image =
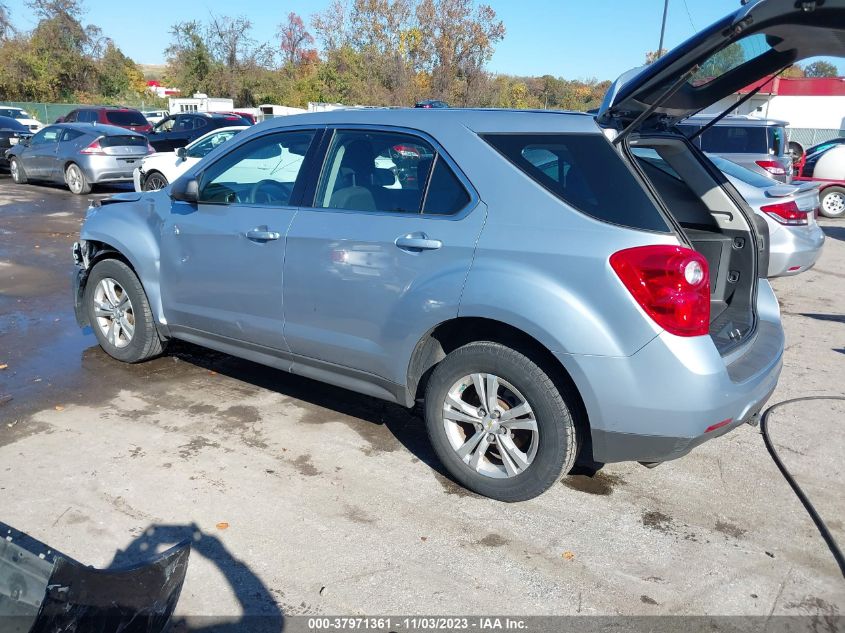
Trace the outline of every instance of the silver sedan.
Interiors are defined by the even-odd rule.
[[[145,136],[115,126],[81,123],[63,123],[45,127],[27,141],[14,146],[6,152],[10,171],[15,182],[21,185],[30,181],[41,181],[66,184],[73,194],[88,194],[94,184],[131,182],[134,170],[145,156],[152,152]]]

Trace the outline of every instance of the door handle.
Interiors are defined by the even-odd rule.
[[[394,243],[399,248],[411,252],[417,252],[425,250],[436,250],[442,247],[443,244],[441,240],[431,239],[424,233],[413,233],[398,237]]]
[[[280,239],[281,235],[279,232],[271,231],[267,230],[265,226],[261,228],[257,228],[246,232],[245,235],[248,239],[259,242],[271,241]]]

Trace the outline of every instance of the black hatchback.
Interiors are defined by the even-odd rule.
[[[155,125],[152,132],[148,136],[149,144],[158,152],[169,152],[185,146],[194,140],[217,128],[232,126],[247,126],[253,124],[249,120],[233,114],[191,112],[172,115],[167,117]]]
[[[29,128],[18,121],[10,117],[0,116],[0,167],[8,169],[9,163],[6,155],[6,151],[17,144],[23,139],[30,137],[32,134]]]

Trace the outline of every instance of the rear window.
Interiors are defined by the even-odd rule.
[[[119,110],[115,111],[106,111],[106,119],[111,124],[119,126],[145,126],[149,124],[145,118],[140,112],[132,110]]]
[[[602,135],[582,134],[488,135],[482,137],[528,176],[557,197],[584,213],[602,221],[638,229],[667,232],[668,226],[652,201],[619,156]]]
[[[700,136],[700,146],[704,151],[722,154],[738,153],[782,155],[784,148],[783,140],[785,136],[783,128],[778,127],[730,125],[721,125],[717,124],[706,131]]]
[[[752,186],[763,189],[779,184],[777,181],[745,168],[733,162],[710,154],[710,159],[720,171]]]
[[[138,146],[145,147],[147,144],[147,139],[142,136],[117,135],[115,136],[106,136],[100,139],[100,145],[103,147],[113,147]]]

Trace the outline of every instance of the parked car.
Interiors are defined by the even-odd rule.
[[[818,186],[813,183],[787,185],[715,155],[709,155],[710,160],[728,179],[758,216],[764,219],[768,226],[769,249],[768,278],[799,274],[811,268],[820,256],[825,239],[824,233],[816,221],[819,204]],[[654,151],[635,148],[634,153],[649,173],[649,178],[676,181],[681,177]],[[678,186],[676,182],[671,182],[668,186]]]
[[[798,171],[795,181],[815,183],[819,187],[820,195],[820,214],[830,218],[840,218],[845,217],[845,145],[835,142],[827,142],[819,145],[816,149],[812,148],[800,159]]]
[[[0,106],[0,117],[5,117],[15,119],[21,124],[27,127],[29,131],[33,133],[38,131],[43,127],[42,123],[33,117],[25,110],[21,108],[6,106]]]
[[[183,113],[169,116],[157,124],[148,136],[149,142],[157,152],[170,152],[186,145],[214,129],[225,127],[250,125],[249,121],[237,115],[214,113]]]
[[[788,51],[787,61],[845,53],[845,37],[815,35],[845,22],[845,1],[830,0],[810,11],[785,0],[749,3],[645,68],[624,75],[611,88],[597,116],[572,113],[446,109],[424,114],[414,109],[346,109],[267,121],[212,151],[163,191],[119,195],[88,212],[76,246],[76,311],[81,325],[90,324],[102,348],[115,358],[133,363],[160,354],[169,339],[182,339],[411,407],[420,400],[433,449],[454,479],[481,494],[510,502],[530,498],[549,488],[579,459],[590,464],[632,460],[652,464],[677,457],[755,417],[778,384],[784,343],[778,303],[766,278],[765,224],[697,147],[673,130],[677,122],[772,72],[772,45]],[[420,147],[416,176],[391,189],[374,161],[397,145]],[[750,45],[747,60],[702,84],[678,82],[730,46]],[[650,179],[630,153],[633,148],[653,148],[680,176],[678,187]],[[286,166],[262,171],[241,168],[249,160]]]
[[[694,143],[704,151],[712,154],[716,154],[761,174],[773,177],[782,182],[790,182],[792,177],[792,156],[788,149],[786,130],[787,122],[742,115],[728,115],[695,139]],[[691,117],[679,125],[679,129],[688,136],[695,134],[712,120],[712,116],[699,115]]]
[[[146,111],[142,112],[143,115],[148,122],[153,126],[158,123],[162,120],[170,115],[170,112],[167,110],[153,110],[151,111]]]
[[[93,106],[73,110],[64,116],[57,119],[56,123],[88,123],[119,127],[143,134],[150,132],[152,127],[140,111],[130,108],[103,106]]]
[[[12,147],[6,153],[14,183],[24,184],[30,181],[42,181],[66,184],[73,194],[88,194],[93,185],[131,181],[134,168],[151,150],[144,136],[119,127],[87,123],[62,123],[45,127],[29,139]]]
[[[251,113],[245,112],[241,112],[233,111],[231,112],[220,112],[217,114],[226,114],[240,117],[246,120],[250,124],[256,124],[257,122],[255,115]]]
[[[9,161],[6,157],[6,151],[32,135],[29,127],[23,124],[17,119],[4,116],[0,116],[0,167],[8,169],[9,165]]]
[[[134,172],[133,179],[135,191],[154,191],[165,187],[218,146],[232,138],[239,132],[247,128],[247,126],[232,126],[211,131],[183,148],[179,148],[174,152],[158,152],[145,157]]]
[[[449,106],[445,101],[439,100],[430,100],[417,101],[414,106],[416,108],[428,109],[435,108],[448,108]]]

